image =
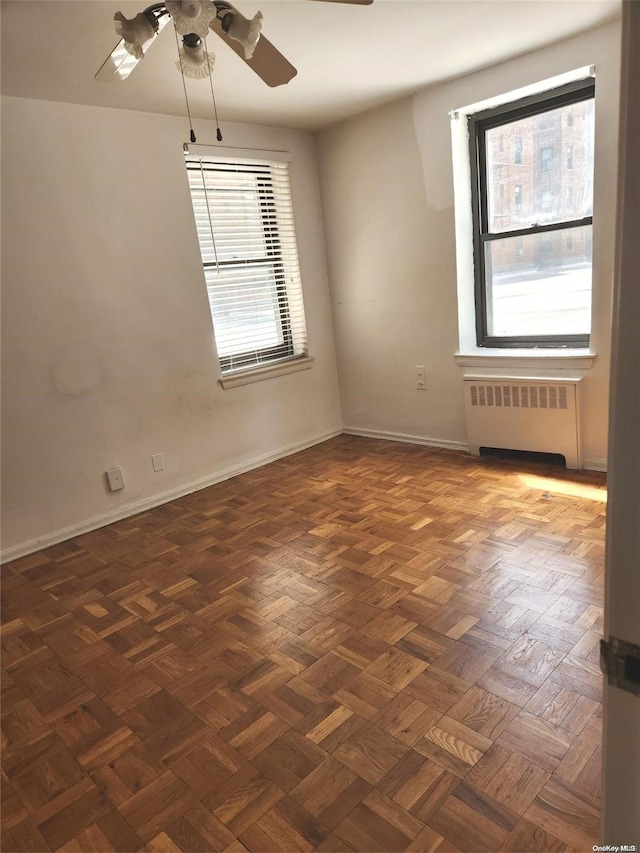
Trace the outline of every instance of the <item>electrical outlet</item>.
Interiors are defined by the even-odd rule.
[[[154,472],[160,472],[164,470],[164,464],[163,457],[162,453],[156,453],[151,456],[151,459]]]
[[[122,469],[120,468],[114,468],[105,472],[109,489],[113,492],[124,489],[125,486]]]
[[[418,390],[426,390],[425,371],[425,365],[416,365],[416,372],[417,382],[416,386]]]

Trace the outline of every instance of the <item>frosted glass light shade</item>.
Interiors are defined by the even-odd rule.
[[[225,10],[221,15],[222,27],[229,37],[241,43],[244,49],[245,59],[250,59],[254,54],[255,49],[260,36],[263,17],[262,13],[258,12],[252,19],[248,19],[236,10]]]
[[[119,11],[114,15],[115,27],[116,33],[123,39],[124,47],[128,53],[138,59],[144,58],[144,50],[148,44],[152,41],[156,34],[156,30],[146,16],[142,13],[137,14],[134,19],[127,19]]]
[[[181,36],[194,33],[203,38],[207,35],[210,23],[215,19],[217,12],[215,5],[211,0],[166,0],[165,4],[167,11],[173,19],[176,30]]]
[[[214,54],[206,49],[204,40],[203,39],[197,47],[190,47],[184,44],[179,51],[180,59],[176,64],[176,68],[182,71],[185,77],[196,79],[203,79],[211,75],[213,71],[215,60]]]

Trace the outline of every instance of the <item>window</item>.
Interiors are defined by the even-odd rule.
[[[514,164],[521,165],[523,161],[522,158],[522,137],[515,137],[514,142]]]
[[[566,167],[569,171],[573,169],[573,145],[568,145],[566,149]]]
[[[223,374],[306,355],[306,333],[287,162],[187,156],[186,165],[217,348]]]
[[[553,157],[553,146],[545,146],[540,149],[540,168],[542,172],[550,171],[552,167]]]
[[[516,185],[514,191],[514,200],[515,210],[518,211],[522,210],[522,185]]]
[[[593,177],[594,82],[591,78],[469,116],[474,234],[474,262],[477,344],[482,347],[555,347],[588,346],[591,323],[591,250]],[[527,166],[494,162],[492,135],[504,133],[507,138],[519,138],[526,149],[540,152]],[[562,187],[562,169],[553,169],[553,152],[568,151],[561,143],[568,110],[580,119],[572,131],[578,144],[570,146],[573,170],[570,187]],[[499,185],[517,178],[520,183],[514,185],[514,210],[498,216]],[[499,249],[502,240],[507,244],[505,249]]]

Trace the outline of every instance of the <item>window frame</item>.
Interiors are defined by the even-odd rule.
[[[490,232],[488,226],[488,199],[486,165],[487,149],[485,139],[485,132],[515,121],[548,112],[555,109],[595,98],[595,78],[588,77],[519,100],[475,113],[468,116],[469,145],[470,151],[474,281],[475,296],[476,338],[478,347],[505,348],[584,348],[590,345],[590,335],[544,335],[496,336],[488,334],[488,298],[485,275],[484,246],[486,242],[507,237],[520,237],[535,234],[570,229],[593,224],[593,216],[543,224],[537,224],[504,232]]]

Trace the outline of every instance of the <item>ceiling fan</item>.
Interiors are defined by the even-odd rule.
[[[210,30],[225,40],[238,56],[271,88],[288,83],[298,73],[295,68],[261,33],[263,15],[259,12],[250,20],[246,18],[226,0],[165,0],[153,4],[131,19],[126,19],[119,11],[114,17],[116,32],[122,38],[95,75],[96,79],[105,81],[124,80],[129,76],[169,20],[173,19],[177,37],[181,36],[182,44],[179,48],[179,60],[176,65],[183,75],[194,78],[203,78],[211,76],[215,56],[207,49],[206,38]],[[354,5],[370,5],[374,0],[325,0],[329,2],[347,3]]]

